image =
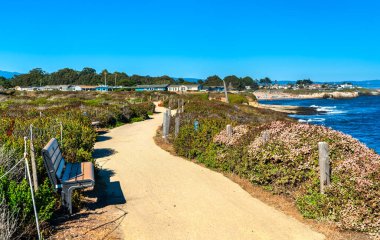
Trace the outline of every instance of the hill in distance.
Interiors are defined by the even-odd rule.
[[[1,71],[0,69],[0,77],[4,77],[8,79],[11,78],[16,75],[20,75],[22,73],[15,72]]]

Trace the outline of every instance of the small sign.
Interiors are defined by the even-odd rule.
[[[194,130],[197,131],[198,131],[199,127],[199,123],[198,120],[195,120],[194,123]]]

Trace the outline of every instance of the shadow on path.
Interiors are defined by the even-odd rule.
[[[96,137],[96,142],[103,142],[111,139],[113,138],[109,136],[99,135]]]
[[[95,159],[98,158],[102,158],[110,156],[116,153],[116,151],[114,149],[110,148],[98,148],[100,149],[95,149],[92,155]]]
[[[96,202],[88,204],[88,209],[93,209],[102,208],[109,205],[113,205],[124,204],[127,202],[122,191],[119,181],[111,182],[111,178],[114,174],[113,170],[105,169],[98,169],[96,176],[96,182],[94,190],[86,192],[85,195],[91,198],[97,198]]]

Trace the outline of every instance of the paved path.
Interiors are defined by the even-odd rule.
[[[158,126],[162,123],[162,114],[156,114],[152,120],[126,125],[114,129],[101,137],[101,141],[96,143],[95,150],[98,154],[106,153],[98,161],[103,165],[103,169],[112,170],[116,173],[109,179],[114,183],[121,182],[110,187],[110,191],[115,191],[115,196],[121,198],[114,187],[119,185],[126,201],[124,206],[128,213],[126,217],[120,226],[124,239],[256,239],[274,239],[278,240],[295,239],[305,240],[310,239],[324,239],[323,235],[313,231],[307,226],[254,198],[240,187],[222,175],[170,154],[158,147],[152,139]],[[111,148],[116,152],[111,155],[107,153]],[[163,108],[157,108],[158,111],[163,112]]]

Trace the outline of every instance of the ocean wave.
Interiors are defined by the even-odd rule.
[[[297,121],[303,123],[318,122],[323,122],[327,119],[323,118],[311,118],[307,119],[300,119]]]
[[[319,112],[323,112],[327,114],[342,114],[347,112],[348,111],[339,110],[338,111],[336,106],[325,106],[311,105],[310,107],[314,108]]]

